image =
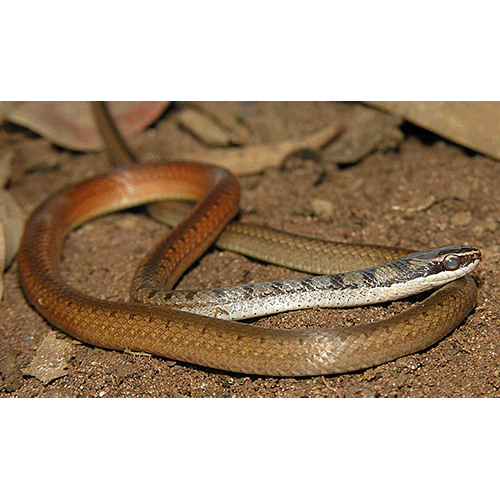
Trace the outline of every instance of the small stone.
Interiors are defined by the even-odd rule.
[[[456,180],[452,182],[448,193],[449,197],[458,199],[466,201],[470,197],[471,189],[471,184],[462,181]]]
[[[486,231],[494,232],[496,231],[498,227],[498,223],[492,218],[491,217],[487,217],[482,221],[478,224],[474,226],[472,230],[475,236],[477,237],[481,237],[484,233]]]
[[[470,211],[466,211],[464,212],[459,212],[453,215],[450,220],[451,224],[455,226],[465,226],[469,224],[472,220],[472,215]]]
[[[334,212],[334,208],[332,203],[330,201],[322,199],[315,199],[311,201],[311,207],[314,215],[318,216],[321,215],[333,216]]]

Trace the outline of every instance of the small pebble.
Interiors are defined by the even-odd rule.
[[[451,224],[455,226],[465,226],[469,224],[472,220],[472,215],[470,211],[466,211],[464,212],[459,212],[453,215],[450,220]]]
[[[334,208],[332,203],[330,201],[322,199],[315,199],[311,201],[311,207],[314,215],[318,216],[321,215],[333,216],[334,212]]]

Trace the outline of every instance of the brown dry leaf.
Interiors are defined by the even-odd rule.
[[[195,109],[186,107],[179,112],[176,117],[180,126],[187,130],[199,140],[207,145],[215,147],[223,147],[231,144],[231,133],[226,129],[217,124],[210,116]]]
[[[67,374],[68,362],[73,354],[73,348],[69,341],[65,339],[58,339],[55,334],[51,332],[44,339],[42,343],[37,350],[36,355],[27,368],[21,371],[26,375],[29,375],[37,378],[45,385],[54,379],[62,377]]]
[[[9,192],[4,190],[0,190],[0,221],[3,226],[5,253],[5,258],[4,267],[0,268],[3,270],[8,267],[16,255],[19,248],[20,242],[24,229],[25,218],[24,214],[17,203]]]
[[[326,160],[342,164],[354,163],[360,160],[365,156],[378,149],[385,150],[395,148],[404,137],[399,128],[403,120],[360,104],[330,103],[335,106],[338,119],[342,122],[344,131],[338,139],[323,150],[322,155]],[[301,137],[303,124],[311,114],[318,113],[321,109],[317,103],[305,102],[240,102],[238,110],[239,116],[254,132],[257,142],[267,143],[295,139]]]
[[[8,115],[8,120],[19,125],[26,127],[60,146],[78,151],[96,151],[104,149],[100,135],[95,125],[89,102],[54,101],[38,102],[25,102],[14,107]],[[145,129],[159,117],[170,103],[166,101],[150,102],[109,102],[109,109],[118,127],[125,138],[132,137]]]
[[[394,114],[450,140],[496,159],[500,161],[500,103],[496,102],[396,102],[366,101],[371,105]]]
[[[218,165],[226,168],[237,175],[246,175],[260,172],[268,167],[277,166],[281,165],[284,159],[295,151],[306,149],[319,150],[329,143],[340,133],[341,126],[338,122],[311,134],[301,139],[284,141],[278,143],[253,146],[242,148],[229,148],[216,150],[200,153],[186,153],[183,157],[184,160],[197,162],[210,163]]]
[[[12,161],[14,157],[14,151],[11,150],[0,153],[0,188],[4,187],[7,183],[10,178],[12,169]]]
[[[251,134],[247,127],[240,122],[237,116],[238,103],[226,101],[225,102],[213,101],[191,101],[184,103],[198,109],[212,118],[212,122],[216,124],[221,128],[224,129],[229,137],[229,143],[241,146],[246,146],[250,145],[254,142]]]
[[[7,121],[9,116],[15,109],[17,107],[23,104],[23,101],[0,101],[0,125]]]

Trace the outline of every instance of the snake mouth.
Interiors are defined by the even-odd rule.
[[[460,257],[462,266],[469,266],[473,264],[474,268],[478,265],[482,258],[480,250],[471,247],[470,250]]]

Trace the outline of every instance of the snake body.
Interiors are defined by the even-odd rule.
[[[158,279],[150,280],[139,267],[132,291],[132,300],[139,302],[147,302],[208,316],[229,320],[239,320],[295,310],[317,307],[346,307],[367,305],[396,300],[420,293],[458,279],[473,270],[479,261],[479,252],[472,247],[450,246],[415,253],[372,268],[334,275],[297,278],[261,283],[253,283],[214,289],[184,291],[165,289]]]
[[[150,254],[134,280],[134,286],[156,287],[160,282],[169,290],[182,274],[213,242],[238,209],[239,187],[237,180],[224,169],[188,163],[157,163],[123,168],[89,180],[54,194],[35,211],[27,224],[18,259],[21,284],[27,297],[38,311],[51,323],[84,342],[111,349],[141,351],[227,371],[280,376],[296,376],[341,373],[377,365],[420,350],[435,343],[459,324],[475,305],[477,293],[474,281],[469,275],[449,283],[409,310],[383,321],[348,328],[305,330],[276,330],[224,320],[151,304],[117,302],[98,299],[84,294],[65,283],[59,271],[59,263],[65,236],[71,229],[96,216],[145,203],[174,198],[198,201],[191,215],[172,231],[165,241]],[[465,263],[476,265],[479,260],[479,251],[465,248]],[[367,253],[372,254],[372,247],[368,247]]]

